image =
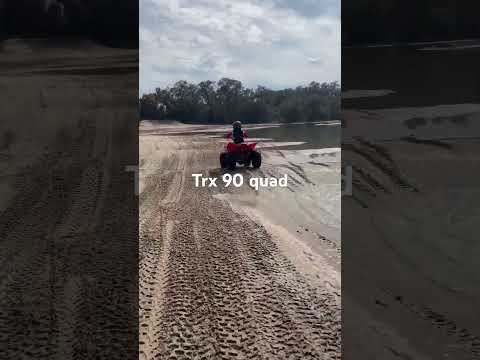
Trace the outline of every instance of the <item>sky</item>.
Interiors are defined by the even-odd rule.
[[[340,45],[341,38],[340,15],[340,0],[140,0],[140,94],[169,86],[180,80],[197,83],[204,80],[217,81],[223,77],[239,80],[247,87],[255,88],[259,85],[277,89],[306,85],[312,81],[325,82],[341,80]]]

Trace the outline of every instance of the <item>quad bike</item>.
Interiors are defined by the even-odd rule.
[[[228,143],[226,147],[226,151],[220,154],[220,163],[222,168],[227,168],[230,170],[235,170],[237,163],[241,164],[247,167],[251,165],[255,168],[260,168],[262,159],[261,157],[261,153],[255,150],[257,143],[252,143],[248,144],[242,143],[238,144],[232,143]]]

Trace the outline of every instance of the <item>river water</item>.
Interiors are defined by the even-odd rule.
[[[254,129],[246,129],[248,136],[252,138],[266,138],[273,142],[299,143],[301,144],[282,146],[283,148],[296,149],[311,149],[334,148],[340,147],[341,137],[341,127],[339,122],[325,122],[323,123],[305,123],[283,124],[279,126]]]

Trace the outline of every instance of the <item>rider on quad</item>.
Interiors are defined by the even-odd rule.
[[[242,130],[241,126],[242,126],[241,122],[240,121],[236,121],[231,125],[233,126],[233,130],[227,134],[227,138],[232,139],[235,144],[239,144],[244,142],[244,138],[248,137],[247,136],[246,132]]]
[[[220,163],[222,168],[227,168],[230,170],[234,170],[237,163],[247,167],[251,165],[255,168],[259,168],[261,165],[261,153],[256,150],[256,143],[252,143],[248,144],[244,143],[244,139],[247,137],[246,133],[242,130],[240,121],[236,121],[232,124],[233,130],[228,133],[226,137],[233,140],[233,143],[228,143],[224,152],[220,153]]]

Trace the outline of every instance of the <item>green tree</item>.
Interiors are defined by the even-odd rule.
[[[186,81],[179,81],[171,87],[163,88],[157,88],[153,94],[145,94],[139,101],[141,118],[178,120],[183,122],[198,123],[230,123],[237,120],[247,123],[320,121],[334,118],[338,119],[340,115],[341,91],[338,82],[324,83],[312,82],[306,86],[299,86],[294,89],[285,89],[275,91],[259,85],[256,89],[245,88],[240,81],[223,77],[218,83],[211,81],[203,81],[198,84],[192,84]]]

